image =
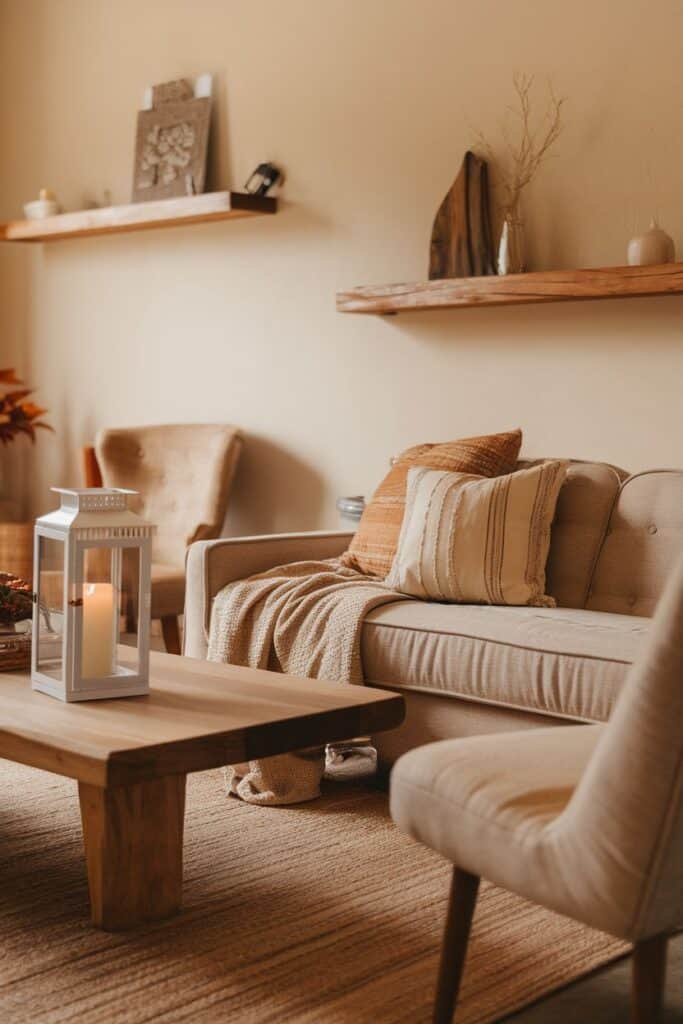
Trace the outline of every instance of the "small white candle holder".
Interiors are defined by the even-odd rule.
[[[31,679],[33,688],[67,702],[147,694],[149,690],[150,583],[152,535],[156,529],[129,508],[129,499],[137,492],[120,489],[98,488],[73,490],[53,488],[61,497],[61,508],[35,521],[34,568],[35,580]],[[136,646],[118,647],[122,623],[138,638]]]

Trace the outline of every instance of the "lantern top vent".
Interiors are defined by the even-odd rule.
[[[83,489],[53,488],[54,492],[60,495],[61,502],[60,507],[37,520],[38,531],[49,530],[61,533],[66,532],[81,540],[97,540],[152,537],[156,529],[130,507],[130,500],[138,497],[138,491],[115,488],[87,488]]]
[[[85,488],[81,489],[51,488],[52,492],[60,494],[62,508],[84,512],[104,511],[105,512],[126,510],[129,506],[129,497],[138,495],[138,491],[118,488]]]

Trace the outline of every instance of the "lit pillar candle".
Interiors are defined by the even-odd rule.
[[[110,676],[113,672],[114,639],[113,634],[114,594],[112,583],[90,583],[84,585],[82,649],[82,677],[87,678]]]

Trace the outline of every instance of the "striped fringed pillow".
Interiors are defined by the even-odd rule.
[[[545,567],[550,544],[550,533],[558,496],[569,464],[561,461],[550,461],[535,467],[492,479],[420,468],[409,469],[405,514],[396,556],[386,582],[396,590],[421,598],[452,602],[505,605],[555,606],[555,600],[545,594]]]
[[[435,469],[493,477],[514,471],[522,441],[522,432],[518,429],[510,432],[468,438],[439,444],[422,444],[407,449],[395,461],[391,469],[377,489],[363,514],[357,531],[347,551],[342,556],[342,564],[371,576],[385,577],[390,570],[395,555],[404,514],[407,476],[410,466],[425,466]]]

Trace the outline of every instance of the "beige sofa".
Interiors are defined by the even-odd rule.
[[[402,692],[408,711],[403,727],[375,738],[382,762],[390,763],[410,748],[438,739],[575,722],[599,722],[608,719],[629,667],[644,638],[666,575],[683,543],[683,470],[654,470],[630,476],[604,463],[573,463],[559,500],[547,569],[547,591],[557,599],[558,608],[498,607],[403,601],[381,607],[367,617],[362,631],[362,655],[366,683]],[[211,603],[217,592],[229,582],[289,561],[338,556],[348,545],[350,533],[332,532],[226,539],[197,543],[190,548],[187,575],[185,654],[205,658]]]

